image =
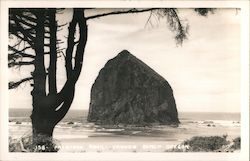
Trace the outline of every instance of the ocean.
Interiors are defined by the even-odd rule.
[[[179,112],[179,119],[184,121],[185,120],[229,120],[240,121],[240,113],[226,113],[218,112],[220,113],[212,112]],[[9,111],[9,116],[10,120],[15,121],[29,122],[30,120],[29,116],[31,115],[32,110],[30,109],[16,109],[10,108]],[[69,111],[65,117],[63,118],[62,122],[71,122],[69,121],[76,122],[87,122],[87,120],[88,110],[69,110]]]
[[[87,122],[88,110],[70,110],[62,121],[54,128],[54,137],[58,142],[61,148],[60,152],[72,152],[105,151],[112,152],[116,151],[120,152],[135,151],[140,151],[161,152],[168,148],[171,148],[180,143],[195,136],[212,136],[219,135],[217,136],[227,135],[230,140],[240,136],[240,113],[215,113],[193,112],[179,112],[179,119],[181,123],[178,127],[173,127],[165,125],[159,125],[151,127],[118,126],[107,126],[97,125]],[[13,138],[18,138],[30,135],[31,133],[31,124],[30,119],[31,109],[9,109],[9,135]]]

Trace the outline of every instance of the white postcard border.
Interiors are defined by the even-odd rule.
[[[150,1],[127,1],[111,0],[103,1],[105,0],[85,1],[28,1],[18,0],[14,1],[4,0],[1,3],[1,36],[0,75],[0,84],[1,88],[0,95],[0,107],[1,122],[0,126],[1,130],[0,147],[0,160],[156,160],[154,161],[161,160],[198,160],[221,160],[233,161],[237,160],[242,161],[249,159],[249,1],[172,1],[162,1],[158,0]],[[8,8],[13,7],[64,7],[62,8],[84,7],[111,8],[134,8],[141,7],[139,8],[150,7],[165,7],[188,8],[204,7],[219,8],[241,8],[242,19],[241,20],[241,43],[241,90],[241,134],[242,144],[240,153],[38,153],[8,153],[8,96],[5,95],[8,93],[8,78],[7,57],[4,53],[8,52],[7,45],[8,47]]]

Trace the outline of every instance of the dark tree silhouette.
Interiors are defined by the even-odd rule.
[[[57,77],[56,77],[58,53],[64,49],[59,49],[57,44],[61,42],[57,39],[57,33],[61,26],[58,25],[56,19],[56,15],[63,10],[54,8],[44,9],[9,9],[9,36],[14,44],[9,45],[8,64],[9,67],[18,67],[28,65],[33,65],[34,69],[30,77],[24,78],[16,82],[9,82],[9,89],[13,89],[18,87],[21,84],[28,81],[32,82],[33,89],[31,93],[33,109],[31,117],[32,123],[32,129],[33,145],[45,145],[44,140],[37,138],[45,137],[52,138],[54,128],[57,123],[61,121],[68,111],[74,98],[75,86],[81,72],[85,46],[86,46],[88,29],[87,25],[87,21],[94,19],[112,15],[130,14],[135,13],[150,12],[149,20],[154,13],[159,18],[167,18],[170,29],[175,33],[175,37],[177,44],[181,44],[187,37],[188,25],[184,25],[178,15],[178,10],[174,8],[161,9],[159,8],[132,9],[125,9],[112,11],[93,15],[86,17],[84,12],[91,9],[74,9],[72,19],[68,27],[68,37],[64,40],[67,44],[65,55],[66,82],[60,91],[57,90]],[[194,9],[201,15],[206,16],[208,12],[212,12],[212,9]],[[49,66],[46,70],[45,63],[45,56],[49,54]],[[77,41],[75,35],[79,35]]]

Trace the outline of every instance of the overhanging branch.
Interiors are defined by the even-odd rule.
[[[160,9],[158,8],[152,8],[142,9],[138,9],[132,8],[134,9],[130,9],[125,11],[116,11],[107,13],[99,14],[92,16],[86,17],[86,20],[97,18],[98,18],[111,15],[125,14],[132,13],[137,13],[150,11]]]
[[[186,29],[183,26],[179,18],[178,14],[177,14],[175,9],[171,9],[172,13],[173,11],[174,17],[175,17],[178,24],[178,26],[177,31],[178,31],[176,36],[175,37],[175,38],[177,42],[178,43],[182,44],[184,39],[187,39],[188,25]]]

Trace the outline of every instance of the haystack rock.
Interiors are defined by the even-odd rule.
[[[157,124],[178,125],[179,123],[177,110],[172,88],[166,80],[143,62],[131,54],[126,50],[124,50],[115,57],[107,62],[105,66],[101,70],[92,87],[91,92],[91,99],[88,117],[88,121],[98,124],[113,125],[152,125]]]

